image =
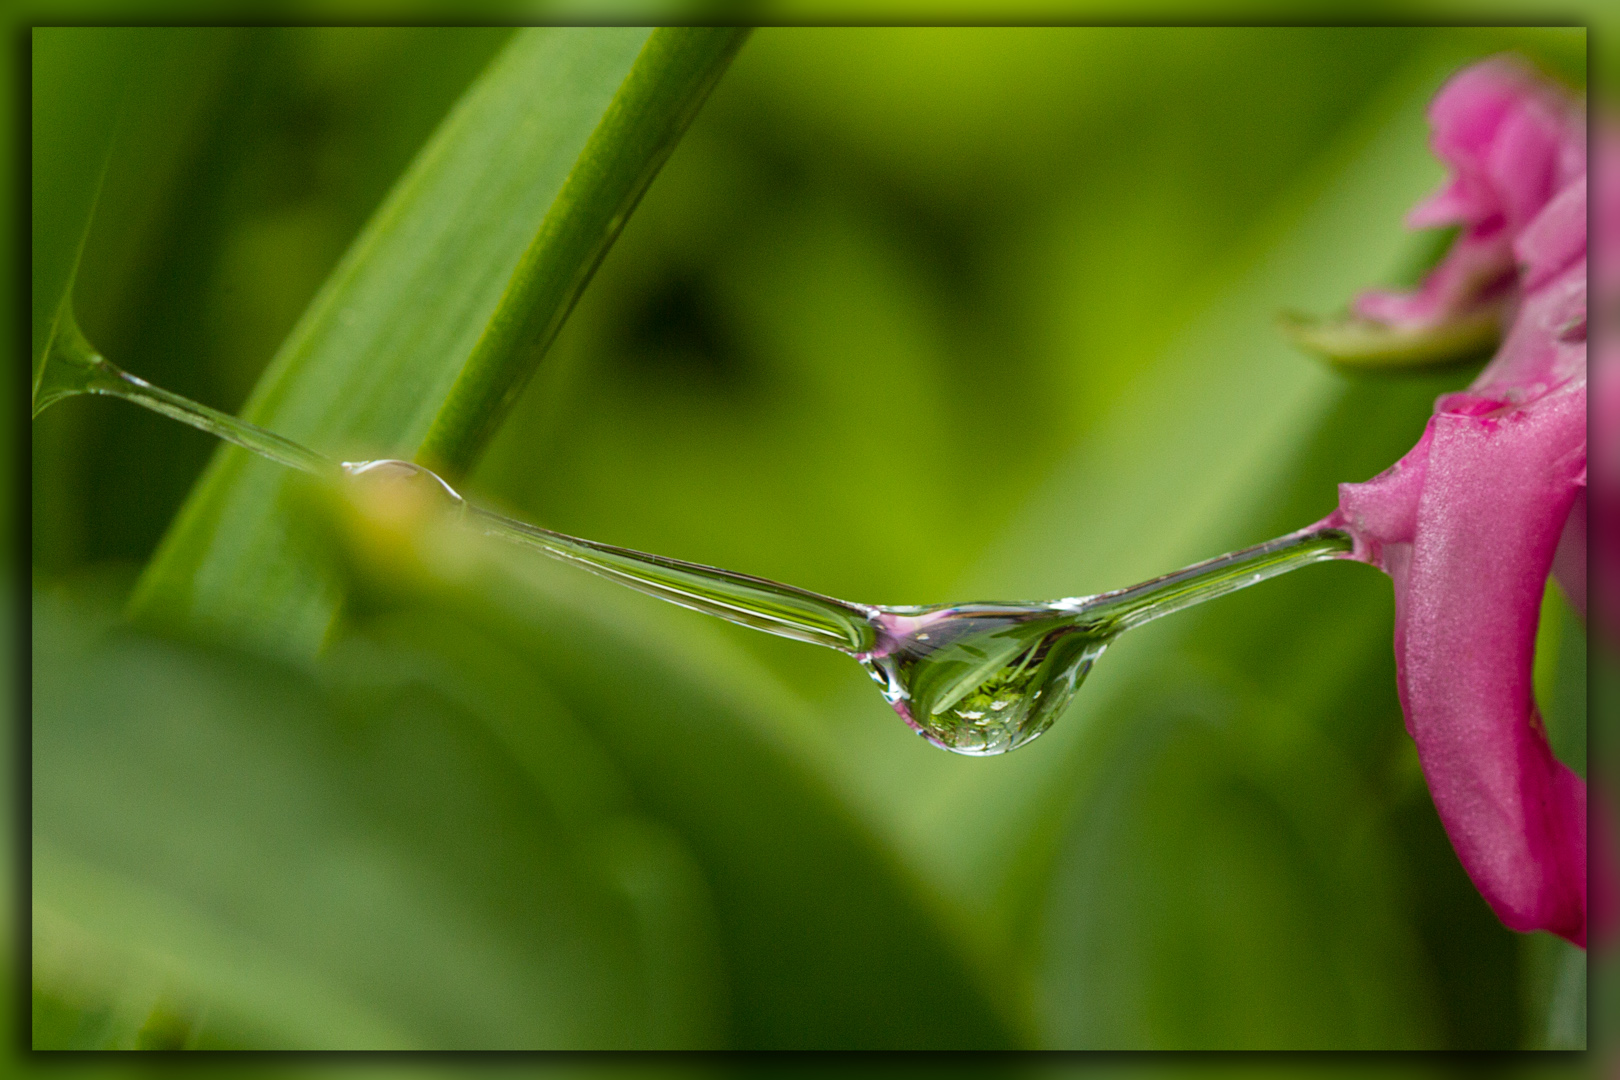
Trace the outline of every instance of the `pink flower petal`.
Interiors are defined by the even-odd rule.
[[[1419,443],[1393,467],[1369,482],[1341,485],[1339,510],[1323,522],[1348,529],[1356,539],[1355,557],[1385,569],[1395,585],[1397,674],[1402,706],[1437,810],[1466,871],[1505,925],[1517,930],[1548,929],[1584,947],[1587,939],[1586,787],[1550,750],[1531,689],[1533,650],[1546,581],[1556,565],[1562,586],[1584,613],[1587,346],[1586,159],[1580,108],[1515,64],[1497,59],[1469,68],[1450,81],[1431,107],[1435,150],[1454,170],[1446,186],[1412,214],[1417,223],[1461,222],[1465,229],[1447,256],[1414,294],[1364,293],[1355,306],[1364,317],[1430,326],[1476,312],[1485,301],[1512,298],[1512,325],[1500,350],[1466,392],[1441,397]]]
[[[1423,438],[1394,471],[1367,483],[1342,485],[1340,519],[1364,545],[1361,554],[1391,575],[1396,593],[1395,647],[1401,701],[1437,810],[1469,876],[1505,924],[1516,930],[1549,929],[1584,946],[1586,898],[1585,786],[1549,750],[1530,687],[1533,649],[1545,581],[1579,487],[1585,447],[1585,385],[1570,383],[1526,406],[1502,405],[1488,398],[1454,394],[1449,409],[1432,418]]]
[[[1566,185],[1518,235],[1512,245],[1513,255],[1522,268],[1522,289],[1532,293],[1577,260],[1585,258],[1587,249],[1587,177],[1583,174]]]

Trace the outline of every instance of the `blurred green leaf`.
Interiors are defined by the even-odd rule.
[[[705,888],[677,840],[635,813],[599,749],[518,667],[491,681],[477,665],[449,667],[430,652],[383,650],[354,639],[317,676],[243,656],[156,640],[119,629],[69,594],[34,595],[33,908],[36,1038],[59,1044],[127,1045],[161,1037],[153,1019],[184,1045],[338,1047],[605,1047],[714,1045],[722,1025]]]
[[[1036,911],[1038,928],[1029,938],[1048,1045],[1093,1048],[1422,1048],[1439,1043],[1429,985],[1390,885],[1399,868],[1377,826],[1368,791],[1329,744],[1298,717],[1171,657],[1160,657],[1161,680],[1117,706],[1133,715],[1131,726],[1097,732],[1089,752],[1098,760],[1077,779],[1081,797],[1061,823],[1062,838]]]
[[[1586,778],[1588,731],[1588,644],[1585,619],[1574,610],[1559,587],[1550,581],[1544,597],[1536,639],[1533,678],[1534,694],[1554,753],[1580,776]]]
[[[543,345],[521,335],[560,320],[647,181],[735,46],[734,30],[532,29],[517,35],[439,129],[366,228],[262,379],[243,414],[261,425],[345,459],[413,455],[449,400],[500,398],[531,370]],[[296,532],[284,514],[288,477],[278,467],[223,448],[170,531],[137,590],[134,609],[161,620],[224,626],[281,655],[306,655],[319,646],[337,600],[336,584],[296,556]],[[660,102],[665,110],[648,127],[613,110],[621,92],[633,103]],[[440,446],[484,419],[463,409],[439,431]],[[478,441],[469,433],[449,453],[469,458]],[[569,178],[587,150],[590,154],[576,184]]]
[[[1523,1048],[1535,1050],[1587,1050],[1588,1044],[1588,952],[1544,931],[1522,937],[1520,944],[1526,958],[1526,1011],[1529,1018]]]

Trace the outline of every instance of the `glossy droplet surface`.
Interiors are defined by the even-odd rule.
[[[969,604],[932,608],[883,609],[872,618],[880,633],[880,649],[859,658],[892,706],[911,727],[935,745],[957,753],[979,756],[1005,753],[1034,739],[1054,723],[1113,636],[1064,605]]]

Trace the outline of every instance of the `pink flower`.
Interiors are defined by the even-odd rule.
[[[1489,60],[1461,72],[1441,91],[1432,105],[1433,147],[1453,170],[1447,185],[1413,212],[1409,224],[1463,226],[1448,255],[1414,294],[1369,292],[1357,299],[1358,315],[1402,329],[1435,327],[1477,313],[1482,305],[1501,305],[1511,325],[1495,357],[1466,391],[1441,397],[1421,439],[1395,466],[1367,483],[1341,485],[1339,509],[1325,521],[1355,535],[1355,557],[1382,568],[1393,580],[1396,602],[1395,646],[1401,703],[1436,807],[1465,870],[1504,924],[1517,931],[1548,929],[1584,947],[1587,933],[1585,784],[1551,754],[1530,685],[1533,647],[1545,584],[1553,568],[1570,599],[1585,611],[1586,355],[1586,174],[1582,106],[1511,61]]]
[[[1510,59],[1484,61],[1459,73],[1440,91],[1430,109],[1433,151],[1452,168],[1452,175],[1441,189],[1408,213],[1409,228],[1461,225],[1462,230],[1443,263],[1411,294],[1371,290],[1356,299],[1356,312],[1365,318],[1405,328],[1429,328],[1511,300],[1517,285],[1514,243],[1554,196],[1587,173],[1584,113],[1568,97]],[[1584,252],[1584,227],[1578,239]]]

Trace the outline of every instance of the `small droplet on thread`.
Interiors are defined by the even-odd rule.
[[[389,485],[386,489],[395,492],[412,492],[418,497],[459,506],[465,504],[462,496],[436,473],[415,463],[398,459],[380,459],[358,462],[342,462],[341,467],[348,476],[374,486]]]
[[[394,459],[382,459],[373,461],[343,462],[340,467],[352,483],[352,500],[373,528],[379,527],[388,532],[404,535],[419,529],[432,519],[459,515],[467,506],[462,497],[434,472],[411,462]]]

